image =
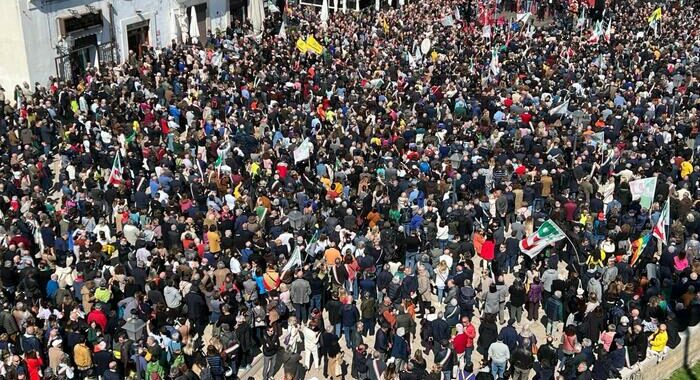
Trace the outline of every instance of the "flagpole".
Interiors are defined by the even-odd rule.
[[[578,251],[572,240],[571,240],[566,232],[564,232],[565,237],[566,239],[571,245],[575,252],[577,257],[577,261],[578,265],[582,265],[581,261],[580,260],[580,256]],[[573,266],[577,274],[578,272],[579,274],[577,266]]]

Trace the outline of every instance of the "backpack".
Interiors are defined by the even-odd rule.
[[[625,312],[622,307],[618,304],[614,304],[608,311],[608,320],[612,323],[616,324],[620,321],[621,317],[625,315]]]
[[[276,310],[280,316],[280,318],[282,318],[286,316],[289,310],[288,309],[287,305],[283,302],[279,301],[276,306]]]
[[[470,287],[465,286],[460,289],[459,297],[459,301],[460,307],[465,307],[470,308],[475,305],[475,301],[476,293],[474,289]]]

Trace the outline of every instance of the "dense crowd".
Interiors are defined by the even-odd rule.
[[[210,32],[200,46],[173,41],[168,47],[128,55],[122,65],[90,69],[73,78],[0,91],[1,248],[0,379],[63,379],[218,380],[239,378],[261,354],[262,368],[256,378],[398,379],[608,379],[647,360],[661,361],[680,341],[679,332],[700,322],[700,168],[694,159],[698,136],[700,53],[697,3],[615,0],[602,11],[577,2],[480,2],[448,0],[412,2],[384,9],[333,13],[322,23],[316,9],[283,5],[266,16],[262,37],[252,36],[250,26],[235,22],[229,29]],[[567,236],[534,255],[524,254],[521,241],[547,221],[557,224]],[[656,176],[650,208],[634,199],[629,182]],[[671,223],[661,239],[649,236],[669,198]],[[294,42],[312,35],[322,44],[323,53],[301,52]],[[537,11],[519,18],[510,12],[518,7]]]

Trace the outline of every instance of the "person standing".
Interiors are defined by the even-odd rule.
[[[556,330],[557,332],[559,323],[563,320],[563,305],[561,301],[561,291],[557,290],[554,293],[553,297],[549,297],[546,301],[545,306],[545,311],[547,318],[546,333],[549,335],[553,335]]]
[[[532,368],[534,363],[534,359],[531,351],[526,348],[530,346],[528,341],[527,343],[520,346],[514,351],[511,357],[511,363],[513,370],[513,380],[528,380]]]
[[[503,378],[507,367],[508,361],[510,358],[510,351],[507,345],[499,338],[498,340],[490,345],[488,351],[488,357],[491,361],[491,372],[495,380],[496,379]]]
[[[291,283],[289,293],[290,291],[290,297],[294,307],[297,320],[301,323],[306,323],[308,320],[308,315],[307,308],[310,300],[311,290],[309,282],[303,278],[303,270],[296,271],[296,279]]]
[[[526,297],[526,291],[520,279],[515,279],[513,283],[514,284],[509,287],[508,291],[510,295],[509,317],[515,319],[518,324],[521,322],[522,317],[523,307],[525,303]]]
[[[268,380],[273,379],[275,371],[276,361],[276,357],[280,347],[279,339],[275,331],[274,327],[270,326],[267,329],[263,339],[263,345],[262,350],[264,359],[263,366],[263,380]]]

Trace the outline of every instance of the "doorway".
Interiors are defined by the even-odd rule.
[[[96,66],[97,60],[97,34],[92,34],[82,37],[76,38],[73,42],[72,50],[70,56],[72,76],[75,77],[86,71],[88,67],[92,67]]]
[[[138,58],[142,58],[144,53],[149,45],[149,19],[141,22],[133,24],[127,26],[127,33],[128,49],[136,54]]]

